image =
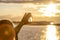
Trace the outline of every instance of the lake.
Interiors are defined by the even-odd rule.
[[[24,25],[20,31],[18,35],[18,40],[60,40],[60,26],[50,25]]]

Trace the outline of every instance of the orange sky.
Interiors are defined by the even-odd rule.
[[[23,16],[25,12],[32,12],[33,18],[34,16],[33,20],[36,21],[36,18],[38,21],[43,20],[41,21],[45,20],[49,21],[48,20],[50,21],[50,18],[43,18],[45,17],[41,18],[40,15],[43,14],[37,11],[39,7],[38,8],[35,4],[29,3],[24,4],[20,3],[22,4],[14,3],[0,3],[0,16],[7,15],[18,16],[22,17]],[[60,22],[59,21],[60,19],[58,18],[53,18],[55,19],[51,18],[51,20],[56,21]],[[37,18],[37,17],[38,17],[39,18]]]

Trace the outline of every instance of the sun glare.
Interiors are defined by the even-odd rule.
[[[51,13],[55,13],[56,9],[56,5],[54,4],[49,4],[46,9],[46,11]]]
[[[51,25],[55,23],[51,22],[50,25],[51,23]]]
[[[53,25],[48,25],[47,28],[46,36],[46,40],[58,40],[56,33],[56,27]]]
[[[47,6],[46,10],[43,15],[48,16],[48,17],[55,16],[56,10],[56,6],[53,4],[51,4]]]
[[[55,4],[48,4],[45,8],[41,8],[37,11],[43,12],[42,16],[53,17],[51,16],[56,16],[56,12],[58,11]]]
[[[28,21],[31,22],[32,22],[32,17],[30,17]]]

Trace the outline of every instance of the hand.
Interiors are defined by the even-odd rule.
[[[21,23],[26,24],[28,23],[28,19],[31,17],[31,13],[27,13],[29,14],[25,13],[24,17],[22,19]]]

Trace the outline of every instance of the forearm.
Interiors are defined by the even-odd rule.
[[[28,19],[30,18],[31,14],[32,13],[27,13],[29,14],[25,14],[18,26],[16,26],[15,30],[17,34],[19,32],[23,25],[28,23]]]
[[[20,22],[15,28],[16,33],[18,33],[21,29],[24,24],[24,22]]]

